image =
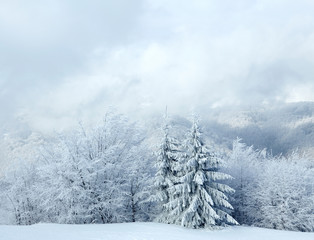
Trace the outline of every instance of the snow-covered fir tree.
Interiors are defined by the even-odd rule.
[[[186,142],[186,148],[187,152],[185,162],[181,170],[182,176],[179,183],[173,186],[170,190],[173,194],[173,198],[166,205],[168,209],[172,209],[169,215],[170,222],[176,223],[186,227],[195,228],[212,227],[217,225],[234,224],[238,222],[229,215],[228,210],[232,208],[225,193],[233,192],[234,190],[228,186],[219,182],[219,181],[231,178],[231,176],[218,171],[219,159],[214,154],[209,152],[202,139],[200,129],[196,120],[193,125]]]
[[[157,219],[158,221],[163,222],[170,223],[169,218],[169,209],[167,204],[174,199],[170,190],[178,182],[177,177],[179,168],[181,152],[179,142],[174,138],[169,136],[169,126],[168,121],[166,118],[163,128],[163,137],[159,148],[157,154],[157,162],[156,164],[157,170],[155,178],[156,196],[156,200],[159,204],[162,210],[160,214]]]

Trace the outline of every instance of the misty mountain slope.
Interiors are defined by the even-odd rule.
[[[209,111],[204,121],[206,128],[206,133],[209,137],[214,138],[216,143],[225,144],[230,148],[232,139],[238,137],[242,138],[245,143],[249,145],[254,145],[255,148],[262,149],[266,148],[274,154],[287,153],[297,148],[303,151],[311,151],[314,146],[314,102],[303,102],[301,103],[294,103],[269,106],[256,107],[252,108],[216,109]]]
[[[167,240],[203,240],[207,239],[224,240],[294,240],[296,239],[309,240],[314,238],[314,233],[291,232],[287,231],[272,230],[252,227],[232,227],[220,230],[203,230],[187,229],[179,226],[155,223],[125,223],[121,224],[91,225],[78,225],[44,224],[40,224],[29,226],[0,226],[0,236],[7,240],[56,240],[115,240],[154,240],[158,239]]]
[[[301,151],[307,151],[312,156],[314,156],[314,102],[302,102],[296,103],[270,105],[266,105],[258,107],[235,107],[210,109],[205,111],[203,108],[196,111],[200,118],[204,134],[211,144],[215,144],[221,148],[232,149],[232,141],[238,137],[242,138],[244,143],[251,145],[258,149],[266,149],[276,155],[281,153],[286,154],[298,148]],[[19,148],[24,148],[35,135],[39,139],[34,142],[42,142],[37,134],[32,132],[31,128],[23,123],[13,128],[7,129],[0,128],[1,135],[0,140],[0,162],[3,164],[7,163],[7,153],[11,143],[12,139],[20,139],[21,145]],[[146,131],[146,136],[150,146],[154,149],[158,146],[162,131],[161,127],[164,121],[161,113],[152,115],[148,115],[140,120],[132,119],[132,120],[145,122],[144,127]],[[186,133],[191,126],[191,117],[184,115],[171,115],[171,111],[169,111],[170,133],[182,139],[184,139]],[[50,138],[43,134],[39,134],[44,138]],[[79,120],[72,125],[77,127]]]

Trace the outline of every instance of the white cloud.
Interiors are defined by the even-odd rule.
[[[0,76],[3,76],[0,94],[0,105],[9,118],[22,109],[26,120],[34,127],[49,129],[71,125],[70,122],[80,118],[86,119],[103,113],[104,106],[114,105],[124,111],[140,113],[162,111],[167,104],[172,112],[183,112],[198,106],[207,108],[228,105],[252,104],[279,101],[299,101],[312,100],[314,68],[314,14],[314,4],[310,1],[223,1],[134,1],[118,1],[98,1],[94,4],[72,1],[54,1],[47,3],[32,1],[26,4],[21,1],[11,1],[1,2],[0,11],[0,50],[4,53],[0,57]],[[9,111],[2,101],[7,99],[12,99]]]
[[[287,97],[286,98],[286,102],[294,102],[309,101],[313,101],[314,103],[314,94],[313,96],[314,90],[314,83],[310,84],[296,84],[292,86],[286,88],[286,93]]]

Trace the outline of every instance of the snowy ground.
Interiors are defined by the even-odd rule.
[[[31,226],[0,226],[0,239],[3,240],[145,240],[211,240],[295,240],[314,240],[314,233],[307,233],[283,231],[249,227],[231,227],[226,229],[213,231],[207,230],[200,230],[186,229],[179,226],[154,223],[126,223],[122,224],[88,225],[69,225],[47,224],[39,224]]]

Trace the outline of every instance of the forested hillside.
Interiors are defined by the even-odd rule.
[[[96,223],[111,223],[145,221],[157,221],[177,224],[192,228],[215,227],[238,224],[301,231],[314,231],[314,162],[312,157],[305,152],[295,149],[282,154],[276,155],[266,149],[257,149],[239,138],[233,139],[230,150],[227,141],[215,142],[218,135],[208,138],[212,133],[205,121],[190,120],[176,117],[162,120],[158,127],[146,127],[130,120],[125,116],[114,112],[106,114],[97,125],[85,126],[81,123],[72,130],[46,137],[34,133],[27,138],[14,138],[7,135],[2,153],[7,159],[8,167],[4,169],[0,177],[1,199],[1,223],[26,225],[40,222],[85,224]]]

